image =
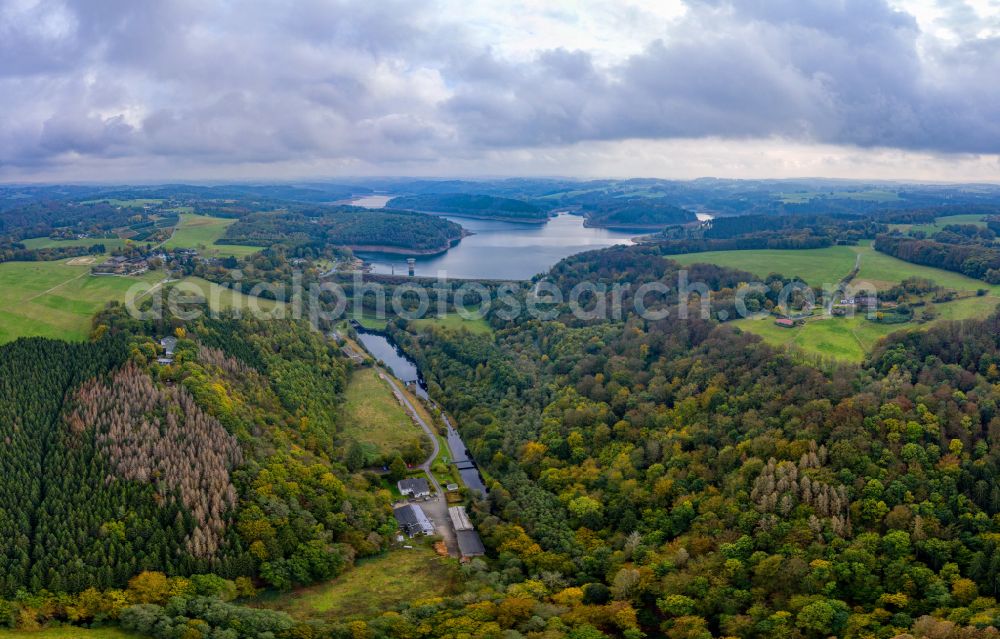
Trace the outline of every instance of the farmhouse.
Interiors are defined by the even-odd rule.
[[[427,479],[421,477],[417,478],[407,478],[399,481],[397,485],[399,492],[404,496],[408,496],[416,498],[421,498],[430,496],[430,489]]]
[[[123,256],[115,256],[100,264],[94,266],[91,270],[92,275],[137,275],[148,271],[148,264],[146,260],[142,258],[127,258]]]
[[[406,534],[411,537],[421,534],[426,535],[430,535],[434,533],[434,527],[420,506],[415,504],[408,504],[393,510],[394,514],[401,530]]]

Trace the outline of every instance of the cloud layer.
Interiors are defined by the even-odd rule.
[[[560,172],[550,157],[570,158],[570,169],[612,146],[651,150],[668,141],[708,140],[721,151],[762,144],[848,149],[884,158],[887,150],[924,154],[982,154],[989,160],[1000,153],[1000,33],[996,15],[960,0],[887,4],[884,0],[692,0],[674,5],[528,2],[494,3],[328,0],[240,3],[182,0],[137,3],[126,0],[7,0],[0,9],[0,180],[52,176],[100,179],[106,169],[117,179],[200,175],[206,178],[264,174],[272,166],[274,177],[441,171],[464,164],[483,172]]]

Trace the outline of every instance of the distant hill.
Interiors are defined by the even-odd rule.
[[[548,220],[548,212],[530,203],[515,199],[486,195],[459,193],[450,194],[439,193],[396,197],[387,203],[387,208],[449,214],[460,216],[542,223]]]
[[[431,254],[445,251],[464,236],[460,225],[442,218],[417,212],[398,210],[375,210],[349,206],[335,206],[310,209],[253,213],[242,218],[230,227],[220,244],[242,244],[258,246],[270,246],[277,243],[296,244],[310,242],[320,242],[335,246],[347,246],[357,250],[375,250],[405,254]]]
[[[583,209],[587,226],[596,227],[635,229],[661,229],[666,226],[690,223],[697,220],[696,213],[673,205],[646,200],[620,202],[610,201],[588,206]]]

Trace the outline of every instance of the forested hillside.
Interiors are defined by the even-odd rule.
[[[337,246],[366,247],[415,252],[441,252],[463,236],[461,226],[440,217],[408,211],[385,211],[343,206],[287,211],[257,213],[246,216],[228,228],[223,242],[268,246],[279,242],[293,245],[314,242]]]
[[[501,324],[495,342],[482,335],[396,329],[395,335],[429,372],[432,392],[458,415],[467,443],[492,476],[490,507],[478,514],[489,545],[497,552],[498,568],[513,579],[541,579],[537,600],[564,603],[576,592],[591,623],[605,633],[638,636],[631,628],[672,637],[761,637],[892,636],[910,629],[916,636],[951,637],[958,627],[971,626],[962,636],[994,636],[976,629],[1000,623],[1000,523],[1000,447],[997,411],[1000,352],[996,317],[892,337],[863,367],[835,366],[823,371],[799,362],[736,330],[699,321],[641,321],[572,326],[558,322]],[[638,248],[583,255],[557,270],[556,283],[568,285],[584,271],[601,272],[609,253],[643,252]],[[634,612],[635,627],[601,613],[594,607],[607,603]],[[647,267],[614,275],[634,284],[657,275]]]
[[[139,572],[153,570],[177,576],[211,572],[227,578],[249,576],[282,588],[333,576],[352,564],[356,556],[378,552],[393,527],[385,498],[372,490],[352,488],[337,441],[336,405],[345,381],[346,365],[321,338],[295,323],[224,320],[206,320],[182,330],[173,365],[156,365],[155,327],[130,320],[117,308],[101,316],[97,341],[81,345],[42,339],[19,340],[0,348],[0,407],[5,448],[0,455],[0,522],[3,565],[0,595],[12,595],[21,588],[66,592],[121,587]]]
[[[388,201],[387,208],[444,213],[477,217],[492,218],[534,222],[544,222],[549,215],[546,211],[530,203],[515,199],[484,195],[463,193],[451,194],[442,194],[438,193],[396,197]]]
[[[695,222],[697,218],[693,212],[676,206],[665,201],[642,199],[625,199],[594,202],[584,204],[582,209],[588,226],[593,226],[615,228],[660,229],[666,226]]]

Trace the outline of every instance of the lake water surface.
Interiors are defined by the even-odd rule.
[[[415,274],[419,276],[437,277],[440,270],[449,279],[479,279],[524,280],[547,270],[562,259],[580,252],[621,244],[631,244],[631,238],[643,233],[584,227],[582,216],[563,213],[543,224],[529,224],[446,216],[473,233],[443,254],[416,257]],[[372,272],[383,274],[407,274],[406,256],[372,252],[356,252],[357,256],[372,264]]]

